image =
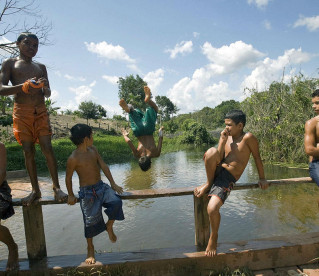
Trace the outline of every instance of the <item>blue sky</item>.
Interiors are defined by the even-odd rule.
[[[53,26],[50,37],[53,45],[40,47],[36,60],[47,66],[52,93],[52,99],[62,110],[69,109],[76,110],[80,102],[91,100],[105,107],[109,117],[122,113],[119,104],[117,78],[139,74],[150,86],[154,96],[165,95],[171,99],[183,113],[201,109],[206,106],[214,107],[223,101],[233,99],[241,102],[245,97],[244,88],[266,89],[272,81],[280,81],[284,73],[285,80],[301,72],[307,77],[318,78],[319,58],[319,0],[203,0],[191,1],[172,0],[150,1],[142,0],[118,1],[98,0],[93,1],[75,0],[42,0],[37,2],[44,16]],[[15,37],[6,37],[13,42]]]

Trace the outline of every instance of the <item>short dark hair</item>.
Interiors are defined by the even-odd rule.
[[[90,138],[92,134],[92,128],[89,126],[85,124],[75,124],[70,130],[71,134],[70,139],[75,145],[79,145],[83,143],[85,137]]]
[[[241,122],[243,125],[244,127],[246,123],[246,116],[244,112],[240,110],[232,110],[230,111],[225,115],[225,119],[230,119],[234,121],[236,125]]]
[[[318,97],[319,97],[319,88],[315,89],[311,96],[313,97],[311,98]]]
[[[141,158],[140,156],[138,163],[139,161],[139,165],[140,167],[143,171],[147,171],[151,166],[151,158],[148,156],[142,156]]]
[[[24,32],[20,33],[20,34],[17,39],[17,42],[21,42],[24,38],[28,37],[39,40],[36,34],[29,32]]]

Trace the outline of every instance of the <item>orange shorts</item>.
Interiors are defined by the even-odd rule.
[[[34,106],[26,104],[19,104],[15,103],[13,113],[13,132],[16,139],[21,146],[24,141],[28,142],[39,143],[39,136],[45,136],[52,134],[50,122],[48,113],[45,105]]]

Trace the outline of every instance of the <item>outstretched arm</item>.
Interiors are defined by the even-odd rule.
[[[306,122],[305,127],[304,145],[306,154],[309,156],[318,158],[319,156],[319,149],[316,145],[316,124],[318,119],[319,121],[319,117],[316,117]]]
[[[123,193],[123,188],[117,185],[114,180],[110,170],[108,166],[103,160],[97,150],[94,146],[91,147],[95,150],[97,157],[98,163],[104,174],[106,176],[110,183],[112,189],[118,193],[120,194]]]
[[[124,129],[121,130],[126,143],[127,143],[132,151],[132,152],[135,157],[140,157],[138,156],[138,152],[137,150],[128,136],[129,135],[129,131],[128,131]]]
[[[76,162],[74,158],[70,157],[69,157],[67,161],[66,174],[65,181],[68,194],[68,199],[67,203],[70,205],[74,205],[75,204],[77,200],[75,196],[74,195],[72,185],[72,176],[75,169]]]
[[[1,186],[3,182],[6,178],[6,173],[7,159],[5,146],[1,143],[0,144],[0,186]]]
[[[164,127],[162,126],[161,126],[158,132],[159,138],[157,149],[157,153],[156,156],[153,157],[159,157],[161,153],[162,146],[163,140],[163,131]]]
[[[266,189],[269,187],[269,183],[268,182],[265,178],[264,170],[262,161],[260,156],[259,147],[259,146],[257,138],[250,133],[248,133],[247,141],[255,162],[257,169],[259,177],[259,182],[258,182],[261,189]]]

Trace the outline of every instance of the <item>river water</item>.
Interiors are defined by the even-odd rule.
[[[312,184],[301,184],[274,186],[267,190],[253,189],[233,191],[221,209],[221,223],[219,233],[219,242],[234,241],[319,231],[319,214],[317,204],[319,190],[316,185]],[[114,252],[133,251],[151,248],[179,247],[193,245],[195,233],[194,227],[193,200],[192,196],[133,200],[124,200],[123,205],[125,220],[114,224],[114,230],[118,237],[118,241],[114,245],[109,241],[106,232],[102,233],[94,238],[94,245],[97,252]],[[148,172],[142,172],[136,162],[111,165],[110,169],[117,184],[121,185],[125,190],[154,189],[186,187],[195,187],[207,181],[202,157],[205,149],[188,150],[164,154],[159,158],[153,160],[152,167]],[[79,204],[72,206],[64,205],[43,205],[43,213],[48,256],[86,253],[86,241],[84,237],[82,213]],[[26,257],[26,251],[22,211],[22,207],[15,207],[16,215],[1,223],[10,229],[14,238],[19,246],[20,259]],[[300,169],[291,169],[267,165],[265,169],[267,179],[275,179],[308,176],[308,171]],[[250,162],[238,183],[254,182],[258,180],[258,176],[254,163]],[[0,259],[7,259],[7,247],[0,243]],[[64,181],[65,172],[58,172],[62,189],[66,190]],[[73,177],[73,189],[77,192],[79,186],[76,173]],[[42,190],[43,195],[51,193],[49,185],[46,190]]]

